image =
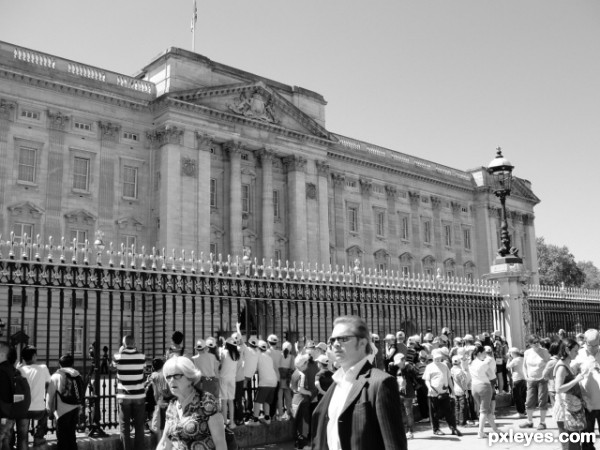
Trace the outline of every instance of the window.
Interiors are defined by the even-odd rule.
[[[137,198],[138,167],[124,166],[123,183],[123,196],[127,198]]]
[[[383,195],[385,191],[384,192],[384,188],[382,185],[374,184],[372,186],[372,191],[375,193]]]
[[[26,334],[29,335],[29,322],[27,319],[22,326],[19,318],[14,318],[11,322],[10,330],[10,334],[11,336],[21,331]]]
[[[401,231],[400,229],[401,235],[401,239],[404,240],[409,240],[409,218],[405,216],[401,218]]]
[[[216,208],[217,204],[217,184],[216,179],[211,178],[210,181],[210,207]]]
[[[210,243],[210,246],[209,251],[214,255],[218,254],[217,253],[218,248],[216,243]]]
[[[71,344],[72,350],[74,355],[79,355],[83,354],[83,327],[76,327],[74,328],[68,328],[68,336],[70,339],[72,335],[74,340]]]
[[[21,223],[15,223],[13,227],[14,239],[15,243],[20,243],[24,242],[25,237],[26,239],[26,243],[30,244],[32,241],[31,239],[33,234],[34,228],[33,224]]]
[[[423,224],[423,238],[425,243],[431,243],[431,222],[426,220]]]
[[[404,277],[408,277],[410,274],[410,267],[408,266],[402,266],[402,274]]]
[[[280,219],[280,200],[279,191],[275,190],[273,192],[273,211],[274,219]]]
[[[127,140],[138,141],[139,137],[137,134],[129,132],[124,132],[123,134],[123,138]]]
[[[248,161],[249,159],[249,155],[246,153],[242,153],[241,156],[241,160]]]
[[[376,225],[377,235],[380,236],[384,236],[385,234],[385,212],[383,211],[379,211],[377,212],[376,213]]]
[[[15,307],[27,306],[27,296],[24,297],[20,294],[13,294],[12,299],[12,306]]]
[[[74,127],[75,129],[87,131],[91,131],[91,124],[89,123],[78,122],[74,122]]]
[[[347,187],[351,189],[356,189],[357,187],[357,181],[355,180],[346,180],[345,184],[346,186]]]
[[[127,253],[131,253],[133,247],[134,251],[135,251],[136,247],[136,236],[130,235],[123,235],[122,241]]]
[[[281,261],[282,257],[282,253],[281,250],[275,250],[274,253],[274,262],[277,264],[278,261]]]
[[[19,152],[18,175],[18,180],[31,183],[35,183],[36,173],[37,150],[32,148],[24,147],[20,147]]]
[[[444,227],[445,245],[449,247],[452,245],[452,226],[448,224],[447,223]]]
[[[21,117],[27,118],[28,119],[39,120],[40,116],[39,112],[28,110],[22,110],[21,113]]]
[[[90,160],[87,158],[78,157],[74,157],[74,167],[73,172],[74,176],[73,181],[73,188],[79,190],[88,191],[89,189]]]
[[[73,299],[71,296],[69,299],[69,308],[72,309],[74,308],[72,307],[79,308],[83,308],[84,304],[84,298],[82,297],[77,297],[76,296],[75,301],[73,304]]]
[[[358,232],[358,207],[353,206],[349,206],[347,211],[348,217],[348,230],[351,232]]]
[[[468,250],[472,249],[471,248],[471,230],[468,228],[464,228],[463,230],[463,234],[464,248]]]
[[[249,213],[250,211],[250,185],[246,184],[242,184],[242,212],[245,213]]]
[[[87,235],[88,235],[86,230],[74,229],[73,228],[70,232],[70,242],[74,244],[77,249],[82,249],[86,246],[85,245],[87,239]]]

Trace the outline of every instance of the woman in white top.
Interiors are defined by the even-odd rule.
[[[230,428],[234,429],[236,426],[234,418],[234,403],[236,383],[236,375],[238,367],[241,363],[240,354],[234,342],[233,338],[229,337],[225,342],[224,346],[221,350],[221,364],[219,374],[221,409],[223,412]]]
[[[471,356],[472,360],[469,366],[469,370],[471,377],[471,389],[477,407],[478,404],[480,413],[479,420],[479,427],[478,438],[486,438],[484,431],[486,420],[489,424],[495,433],[500,431],[495,423],[492,408],[492,389],[491,380],[495,379],[495,370],[493,370],[486,360],[486,353],[483,347],[477,346],[473,351]]]
[[[512,389],[512,393],[516,408],[520,418],[526,417],[525,412],[525,405],[527,386],[523,369],[523,356],[517,347],[511,347],[508,352],[509,358],[507,364],[507,369],[511,372],[512,376],[511,376],[513,384]]]
[[[524,352],[524,362],[523,367],[527,385],[526,411],[527,417],[527,422],[520,424],[519,428],[533,428],[533,414],[536,406],[539,406],[540,412],[540,422],[537,429],[541,431],[546,429],[545,419],[547,411],[548,399],[548,381],[543,378],[543,373],[547,363],[550,359],[550,355],[548,351],[540,345],[540,338],[536,335],[531,335],[528,340],[530,348]]]

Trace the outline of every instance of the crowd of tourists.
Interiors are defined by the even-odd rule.
[[[347,395],[354,379],[353,367],[343,367],[343,356],[349,351],[346,344],[358,334],[334,335],[326,343],[303,339],[292,343],[271,333],[265,340],[243,334],[238,324],[236,332],[227,337],[199,339],[190,351],[184,347],[185,337],[179,330],[172,333],[170,346],[165,354],[152,360],[152,374],[146,375],[146,355],[138,351],[133,336],[124,336],[123,345],[113,357],[118,383],[119,426],[124,449],[145,449],[144,432],[147,427],[156,435],[159,449],[190,449],[197,441],[217,450],[232,448],[233,430],[239,426],[269,425],[274,421],[294,421],[297,448],[329,448],[315,445],[319,401],[331,405],[344,389]],[[600,419],[600,333],[593,328],[570,339],[562,329],[553,339],[530,336],[524,349],[509,346],[500,331],[455,337],[449,328],[443,328],[437,336],[430,332],[408,336],[402,331],[383,337],[368,333],[363,355],[369,365],[394,380],[393,391],[399,406],[398,425],[403,431],[403,441],[414,438],[416,420],[430,424],[433,436],[445,435],[440,423],[445,422],[451,434],[460,437],[465,427],[476,427],[479,438],[487,438],[486,431],[502,432],[496,423],[496,394],[512,394],[521,428],[545,430],[548,413],[552,414],[560,432],[575,434],[594,430],[594,423]],[[49,418],[54,420],[59,449],[77,449],[75,433],[85,393],[81,375],[73,367],[73,355],[65,354],[59,360],[59,369],[51,376],[47,366],[37,363],[37,350],[32,346],[23,347],[19,363],[14,348],[0,341],[0,449],[27,449],[30,432],[35,446],[44,443]],[[577,438],[563,445],[565,449],[582,449]],[[539,408],[539,421],[534,425],[534,412]],[[339,449],[356,448],[344,445],[334,440]],[[22,392],[16,392],[14,386],[26,385]],[[584,444],[583,449],[593,448],[593,444]],[[336,409],[328,406],[330,416]],[[337,393],[328,392],[333,386]]]

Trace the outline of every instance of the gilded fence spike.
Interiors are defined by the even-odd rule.
[[[197,262],[195,258],[195,252],[193,249],[191,252],[191,270],[192,274],[195,274],[196,272],[196,264]]]
[[[171,259],[171,270],[172,272],[176,272],[177,271],[176,262],[175,250],[176,249],[172,248],[171,256],[170,261]]]
[[[235,259],[235,265],[236,269],[235,274],[236,277],[240,277],[240,273],[239,269],[240,265],[239,254]]]
[[[289,260],[286,260],[285,267],[286,273],[286,277],[284,278],[289,281],[291,277],[290,278],[290,273]]]
[[[108,250],[109,258],[109,267],[114,267],[114,254],[115,254],[113,242],[110,242],[109,245],[109,252]],[[156,267],[153,261],[153,270],[156,270]],[[153,246],[153,253],[155,253],[155,249]]]
[[[223,276],[223,264],[222,255],[223,254],[219,253],[217,259],[217,273],[219,276]]]
[[[231,255],[228,254],[227,257],[227,262],[223,264],[226,264],[227,266],[227,270],[226,275],[230,277],[232,275],[231,268]]]
[[[302,261],[300,264],[300,275],[301,273],[300,281],[304,281],[304,264]]]
[[[82,250],[84,255],[83,260],[84,265],[89,265],[89,241],[87,238],[84,242],[84,246]]]
[[[203,275],[204,275],[205,272],[204,267],[204,254],[202,251],[200,254],[200,261],[199,259],[200,267],[200,274]]]
[[[254,278],[259,278],[259,269],[258,260],[255,256],[254,261]],[[264,267],[264,257],[263,259],[263,269]]]
[[[293,265],[293,270],[294,272],[293,281],[297,281],[298,279],[297,274],[297,270],[296,263],[294,260]]]
[[[163,246],[161,253],[161,261],[162,259],[161,269],[164,273],[165,272],[167,271],[166,256],[166,252],[164,247]]]
[[[54,262],[53,261],[53,252],[54,248],[53,241],[53,237],[51,236],[49,236],[48,243],[46,246],[46,250],[48,251],[47,257],[47,261],[50,263]],[[0,259],[2,257],[1,253],[0,255]]]
[[[40,249],[41,248],[43,248],[41,237],[37,233],[35,243],[33,244],[34,252],[34,258],[37,263],[41,260]],[[1,255],[0,253],[0,257],[1,259]]]

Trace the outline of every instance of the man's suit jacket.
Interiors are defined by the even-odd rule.
[[[356,378],[338,420],[338,429],[342,450],[405,450],[407,446],[406,437],[402,422],[401,405],[397,383],[396,379],[376,368],[367,361]],[[326,393],[314,411],[312,419],[312,450],[330,450],[327,444],[328,409],[336,386],[335,382]]]

